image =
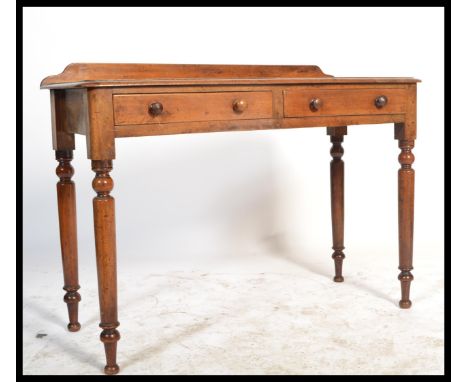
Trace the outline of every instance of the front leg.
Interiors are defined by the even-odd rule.
[[[342,146],[343,138],[347,133],[347,126],[340,126],[338,127],[328,127],[327,132],[332,143],[332,147],[330,153],[333,158],[330,163],[331,208],[333,247],[334,251],[332,257],[335,264],[335,271],[334,282],[343,282],[342,270],[342,266],[345,256],[343,252],[344,246],[344,163],[342,159],[344,151]]]
[[[412,164],[414,161],[414,156],[411,151],[414,146],[414,140],[399,139],[399,145],[401,152],[398,158],[401,166],[398,172],[398,206],[399,228],[399,265],[400,273],[398,278],[401,283],[401,289],[402,297],[398,305],[404,309],[410,308],[412,303],[409,298],[410,292],[410,285],[413,278],[411,271],[413,268],[412,264],[413,254],[413,233],[414,211],[414,185],[415,173]]]
[[[64,286],[63,288],[66,292],[64,299],[68,309],[69,319],[68,330],[72,332],[78,331],[81,326],[78,320],[78,307],[81,297],[78,291],[80,288],[78,281],[78,258],[77,235],[75,185],[71,178],[75,172],[71,164],[73,157],[73,150],[56,150],[56,158],[59,163],[56,169],[56,173],[59,178],[57,185],[57,195],[59,219],[61,251],[64,280]]]
[[[104,343],[107,363],[104,370],[106,374],[115,374],[119,372],[119,367],[116,362],[116,358],[117,342],[120,338],[120,333],[115,329],[119,326],[117,308],[117,285],[116,252],[115,213],[114,199],[110,194],[113,187],[113,181],[109,174],[112,169],[112,160],[92,160],[92,169],[96,174],[92,184],[93,188],[97,194],[93,202],[96,254],[98,277],[99,298],[101,319],[100,326],[103,330],[100,336],[101,341]]]

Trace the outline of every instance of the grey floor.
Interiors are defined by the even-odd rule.
[[[304,258],[279,258],[265,253],[214,264],[181,264],[138,262],[119,263],[119,314],[121,339],[117,348],[121,374],[443,374],[443,274],[435,255],[419,260],[412,288],[413,309],[401,310],[396,306],[400,295],[395,261],[376,263],[370,254],[362,254],[353,262],[350,255],[345,261],[345,283],[338,284],[331,281],[333,266],[328,256],[311,267]],[[60,268],[37,265],[24,271],[23,374],[100,374],[104,364],[104,352],[100,339],[95,267],[81,266],[81,296],[80,313],[81,331],[72,334],[66,331],[66,306],[62,301]]]

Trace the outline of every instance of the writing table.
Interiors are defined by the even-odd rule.
[[[70,331],[79,331],[78,312],[79,295],[75,190],[72,178],[74,171],[71,163],[73,156],[75,134],[86,135],[88,155],[95,175],[92,186],[97,195],[93,200],[95,240],[102,333],[99,337],[104,344],[107,363],[103,371],[108,374],[116,374],[119,370],[116,360],[117,341],[121,338],[118,330],[116,246],[114,199],[110,194],[114,183],[110,175],[115,154],[115,138],[172,134],[326,126],[332,144],[330,169],[333,254],[335,269],[334,281],[343,282],[342,270],[344,243],[344,168],[342,144],[348,125],[394,123],[394,135],[401,150],[398,159],[401,167],[398,171],[399,279],[401,283],[400,308],[410,308],[409,292],[412,276],[413,218],[414,194],[413,148],[416,135],[416,85],[419,80],[413,78],[355,77],[335,77],[325,74],[316,66],[203,65],[133,64],[70,64],[61,74],[47,77],[41,83],[41,88],[50,89],[53,145],[58,163],[56,171],[59,180],[57,188],[61,249],[64,277],[65,302],[68,308]]]

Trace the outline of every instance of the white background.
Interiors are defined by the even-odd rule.
[[[418,89],[418,137],[414,151],[416,157],[415,276],[419,254],[442,257],[443,233],[443,143],[441,137],[443,110],[440,105],[443,82],[443,29],[441,9],[249,9],[146,9],[113,9],[111,18],[107,9],[27,9],[25,13],[24,50],[24,138],[24,260],[27,267],[48,261],[51,267],[60,267],[59,249],[55,199],[55,163],[51,146],[49,99],[47,91],[39,91],[39,82],[46,75],[59,73],[69,62],[131,62],[249,64],[318,64],[325,73],[337,76],[414,76],[423,80]],[[119,262],[156,260],[160,258],[210,260],[253,254],[272,245],[279,246],[288,254],[330,253],[331,240],[329,216],[328,153],[330,145],[324,129],[292,129],[281,131],[207,134],[180,136],[122,139],[117,141],[117,157],[112,174],[116,184],[118,248]],[[350,127],[344,143],[346,170],[346,253],[376,252],[383,250],[394,253],[392,272],[397,273],[396,178],[398,150],[391,125]],[[77,195],[80,264],[94,262],[93,253],[91,201],[93,195],[90,185],[92,177],[83,137],[77,137],[74,166]],[[73,21],[86,19],[87,28],[67,28]],[[134,28],[114,28],[124,21],[135,22]],[[376,256],[375,261],[389,261]]]

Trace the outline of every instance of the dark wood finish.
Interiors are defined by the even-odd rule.
[[[334,282],[343,282],[342,270],[342,266],[345,256],[343,252],[344,248],[344,163],[342,159],[344,152],[342,145],[344,135],[347,134],[347,126],[340,126],[338,127],[328,127],[327,132],[332,143],[330,153],[333,158],[330,163],[330,179],[331,201],[332,232],[333,240],[333,252],[332,257],[335,264],[335,271]]]
[[[117,374],[116,351],[118,340],[116,250],[114,199],[110,194],[112,183],[110,173],[115,155],[115,138],[155,135],[314,127],[326,126],[332,143],[330,168],[332,229],[335,270],[334,281],[343,282],[342,267],[344,257],[344,169],[342,141],[348,125],[393,123],[401,151],[399,158],[401,166],[398,177],[399,221],[399,263],[402,292],[400,307],[407,308],[411,305],[409,294],[412,265],[414,178],[412,147],[416,138],[416,85],[419,80],[413,78],[363,77],[335,77],[325,74],[316,66],[185,65],[111,64],[70,64],[61,74],[44,78],[40,88],[51,89],[52,125],[53,148],[57,151],[59,183],[58,190],[61,237],[67,302],[69,309],[71,330],[79,328],[77,313],[79,298],[77,264],[75,193],[71,176],[73,172],[70,164],[75,134],[86,135],[88,157],[96,174],[92,185],[97,194],[93,201],[101,322],[101,339],[104,343],[107,361],[105,373]]]
[[[323,101],[319,98],[315,98],[311,100],[309,104],[309,108],[313,111],[317,111],[322,107],[323,103]]]
[[[164,108],[161,102],[154,102],[156,103],[151,103],[149,106],[149,113],[154,116],[161,115],[164,109]]]
[[[388,102],[388,98],[384,95],[380,95],[382,96],[378,96],[375,100],[375,105],[377,108],[381,108],[385,106]]]
[[[82,298],[78,292],[80,288],[78,280],[78,257],[77,234],[75,185],[71,179],[74,173],[74,169],[71,165],[73,154],[73,150],[56,150],[56,158],[59,163],[56,169],[56,173],[60,180],[57,184],[57,192],[59,221],[61,250],[64,279],[64,289],[66,293],[64,297],[64,301],[67,305],[69,317],[68,331],[77,332],[81,326],[78,320],[78,305]]]
[[[143,124],[152,123],[162,124],[172,122],[227,120],[272,118],[272,92],[218,92],[216,93],[197,93],[161,94],[129,95],[114,95],[114,115],[115,125]],[[154,103],[160,103],[163,107],[162,113],[157,114],[148,113],[148,106]],[[244,107],[240,110],[236,110],[235,102],[241,100]]]
[[[109,194],[113,188],[113,181],[109,174],[112,169],[112,160],[92,160],[92,168],[96,175],[92,184],[93,188],[97,195],[93,200],[96,255],[98,275],[99,298],[101,318],[100,326],[103,330],[100,337],[101,341],[104,343],[107,363],[104,370],[106,374],[115,374],[119,372],[119,367],[116,362],[116,354],[117,342],[120,338],[120,332],[115,329],[119,326],[117,310],[117,277],[116,254],[115,213],[114,198]]]

